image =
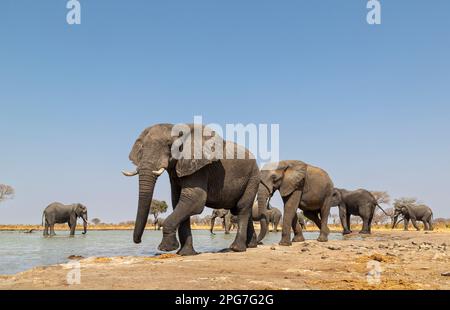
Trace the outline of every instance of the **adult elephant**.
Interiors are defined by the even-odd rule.
[[[229,210],[223,209],[217,209],[219,210],[214,210],[212,214],[211,219],[210,234],[214,234],[213,230],[216,218],[222,219],[222,224],[225,231],[225,234],[229,234],[229,232],[231,228],[232,223],[231,222],[231,217],[233,216]]]
[[[42,224],[44,227],[44,236],[49,236],[49,227],[50,229],[50,235],[52,236],[56,235],[54,230],[54,226],[56,223],[60,224],[64,223],[68,223],[70,230],[70,236],[74,236],[78,218],[82,218],[84,227],[83,234],[86,234],[87,230],[87,223],[88,219],[86,206],[79,203],[69,205],[65,205],[59,202],[55,202],[46,207],[43,213],[42,220]]]
[[[364,189],[361,189],[350,191],[343,189],[335,188],[333,192],[332,206],[339,206],[339,215],[342,227],[343,227],[343,235],[352,233],[351,228],[350,219],[351,215],[360,216],[363,222],[362,230],[358,233],[365,234],[370,234],[372,221],[375,211],[377,207],[383,211],[385,215],[389,216],[379,205],[375,197],[368,191]]]
[[[223,208],[230,210],[232,214],[239,217],[238,232],[230,249],[238,252],[245,251],[247,247],[257,247],[256,236],[251,219],[251,208],[258,189],[259,179],[259,170],[255,159],[248,150],[232,142],[224,141],[208,128],[196,124],[184,125],[158,124],[145,129],[137,139],[130,153],[129,158],[138,168],[133,172],[123,172],[127,176],[139,175],[139,200],[133,239],[135,243],[140,243],[147,220],[155,186],[157,179],[164,171],[168,171],[171,187],[173,211],[165,220],[163,230],[163,238],[158,248],[162,251],[172,251],[178,249],[178,255],[191,255],[196,254],[193,247],[190,223],[190,216],[202,213],[205,206],[215,209]],[[177,227],[180,244],[176,238]]]
[[[297,242],[304,241],[301,227],[298,221],[296,212],[299,207],[303,211],[305,216],[312,220],[320,229],[320,234],[317,240],[323,242],[328,240],[329,229],[327,223],[331,206],[331,202],[334,186],[332,181],[328,174],[320,168],[309,165],[301,161],[293,160],[288,160],[275,163],[266,164],[261,171],[261,181],[258,192],[258,208],[261,219],[261,231],[259,239],[263,239],[267,230],[267,214],[266,207],[270,199],[277,190],[279,191],[284,203],[284,211],[282,231],[282,237],[279,244],[286,246],[291,245],[290,235],[292,226],[295,235],[291,242]]]
[[[433,231],[432,219],[433,221],[433,214],[432,209],[425,205],[402,205],[400,206],[396,206],[394,210],[393,218],[393,222],[392,229],[396,226],[398,218],[401,214],[403,216],[404,224],[404,230],[408,230],[409,223],[410,219],[414,227],[418,232],[420,229],[417,224],[417,221],[422,221],[424,225],[424,230]]]

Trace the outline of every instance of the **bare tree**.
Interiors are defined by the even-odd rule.
[[[389,204],[391,200],[391,198],[387,191],[371,191],[372,195],[374,196],[378,203],[379,204]]]
[[[8,185],[2,184],[0,184],[0,202],[1,202],[8,199],[12,199],[14,196],[15,192],[14,188]]]
[[[403,206],[408,207],[415,206],[419,203],[417,198],[407,197],[401,197],[403,198],[395,199],[393,205],[395,209],[397,209],[403,207]]]

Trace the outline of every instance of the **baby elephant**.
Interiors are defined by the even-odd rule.
[[[350,228],[350,216],[353,215],[360,216],[363,221],[363,226],[360,232],[362,234],[370,234],[372,220],[377,206],[388,216],[388,215],[379,205],[376,199],[369,191],[362,189],[352,191],[348,191],[344,189],[339,189],[335,188],[332,197],[332,206],[339,206],[339,214],[343,230],[343,234],[349,234],[352,232]]]
[[[68,223],[70,230],[70,235],[73,236],[75,232],[77,221],[78,218],[82,218],[84,223],[84,229],[83,234],[86,234],[87,230],[87,223],[88,219],[87,214],[87,208],[83,205],[78,203],[76,204],[66,205],[56,202],[51,204],[44,210],[43,215],[43,221],[42,225],[45,226],[44,232],[44,236],[49,236],[49,227],[51,236],[55,235],[54,228],[54,224]]]

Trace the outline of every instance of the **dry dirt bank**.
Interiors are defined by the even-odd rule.
[[[266,245],[251,249],[244,253],[206,253],[190,257],[179,257],[171,254],[158,257],[135,257],[87,258],[79,260],[81,267],[81,285],[68,285],[66,279],[68,270],[62,265],[39,267],[11,276],[0,276],[0,289],[450,289],[450,277],[443,274],[450,272],[450,262],[449,249],[450,233],[436,232],[431,233],[394,231],[395,232],[376,232],[362,239],[356,234],[349,237],[344,240],[321,243],[310,241],[295,244],[291,247],[283,247],[276,245]],[[369,284],[366,278],[369,261],[379,261],[381,266],[380,284]]]

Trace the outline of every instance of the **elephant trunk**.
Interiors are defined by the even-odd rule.
[[[87,232],[87,220],[83,219],[83,234],[86,234]]]
[[[267,205],[269,201],[269,194],[270,196],[269,190],[262,186],[260,186],[258,193],[258,217],[260,220],[260,232],[258,237],[257,240],[259,242],[264,238],[268,230],[268,224]]]
[[[392,229],[395,228],[395,227],[397,223],[398,215],[394,216],[392,218]]]
[[[141,238],[148,220],[149,213],[152,200],[153,193],[156,182],[157,176],[150,171],[144,170],[139,170],[139,197],[138,208],[135,225],[133,239],[135,243],[141,243]]]

